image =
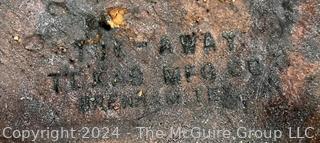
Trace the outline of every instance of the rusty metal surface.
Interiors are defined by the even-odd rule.
[[[174,127],[235,130],[240,127],[255,129],[271,130],[280,129],[285,134],[275,142],[305,142],[316,143],[320,141],[320,115],[319,110],[320,88],[320,51],[319,47],[320,19],[320,0],[238,0],[230,1],[208,0],[75,0],[0,0],[0,128],[11,127],[15,129],[46,129],[71,128],[80,129],[84,127],[114,128],[119,127],[121,136],[107,139],[61,138],[57,142],[210,142],[270,142],[274,140],[265,138],[214,138],[204,139],[182,138],[140,138],[135,127],[149,127],[160,130],[165,130]],[[126,9],[125,22],[118,27],[110,27],[106,21],[111,20],[107,10],[115,7]],[[312,138],[289,138],[288,127],[297,128],[313,127]],[[22,142],[20,138],[12,139],[1,136],[0,142]],[[52,140],[40,139],[36,142],[52,142]]]

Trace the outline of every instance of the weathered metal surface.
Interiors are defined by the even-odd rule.
[[[203,139],[181,138],[140,138],[135,127],[150,127],[161,130],[167,130],[171,127],[182,127],[186,128],[199,127],[206,129],[224,129],[235,130],[240,127],[269,130],[281,129],[284,135],[275,142],[319,142],[320,116],[319,110],[320,82],[319,64],[320,56],[319,44],[320,2],[316,0],[249,0],[222,1],[214,0],[138,0],[134,1],[120,0],[39,0],[27,1],[1,0],[0,8],[0,128],[11,127],[15,129],[46,129],[96,127],[118,128],[121,135],[117,138],[104,139],[60,138],[59,142],[73,141],[78,142],[217,142],[243,141],[252,142],[272,141],[272,139],[246,138],[217,138]],[[117,7],[126,8],[125,21],[123,25],[116,21],[116,28],[108,26],[106,21],[113,19],[108,14],[108,9]],[[314,138],[295,139],[288,137],[288,126],[294,129],[310,127],[316,128],[311,133]],[[1,142],[21,142],[21,139],[7,139],[1,135]],[[37,142],[52,142],[40,138]]]

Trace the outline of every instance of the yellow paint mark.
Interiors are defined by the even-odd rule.
[[[108,8],[108,14],[111,18],[112,19],[108,21],[108,25],[109,24],[111,28],[119,28],[119,27],[124,25],[125,23],[124,15],[127,13],[127,9],[125,8],[115,7],[111,7],[113,8]]]

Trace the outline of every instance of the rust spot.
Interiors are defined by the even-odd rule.
[[[302,98],[305,82],[305,78],[313,74],[319,67],[320,66],[307,62],[301,54],[297,53],[291,53],[289,56],[290,66],[283,73],[281,77],[281,78],[283,85],[283,89],[285,97],[286,97],[291,105],[298,104],[302,104],[298,102],[302,99]]]
[[[318,17],[320,16],[316,13],[316,9],[315,6],[317,5],[317,1],[313,0],[315,1],[309,1],[300,5],[298,8],[300,16],[300,18],[297,23],[293,29],[292,38],[293,45],[299,45],[307,36],[305,35],[310,35],[312,28],[309,26],[311,26],[315,23],[317,23],[317,19],[314,17]]]
[[[285,71],[284,71],[282,76],[284,95],[289,100],[289,104],[305,104],[300,100],[303,99],[303,95],[305,83],[305,78],[314,74],[319,68],[319,64],[310,62],[300,53],[296,52],[292,52],[289,56],[290,64],[289,68]],[[312,27],[317,20],[318,19],[314,18],[320,16],[316,12],[316,5],[318,5],[317,0],[313,0],[305,2],[299,5],[298,9],[300,17],[297,23],[294,25],[291,40],[292,40],[293,48],[298,51],[303,47],[302,44],[309,38],[312,32]]]

